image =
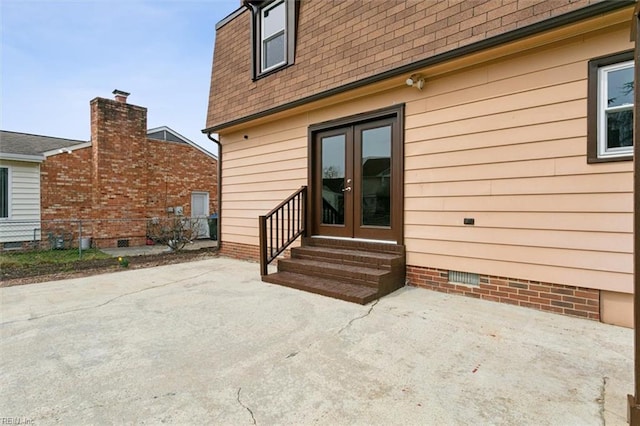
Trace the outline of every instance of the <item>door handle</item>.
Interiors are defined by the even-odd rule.
[[[341,191],[344,192],[349,192],[353,189],[349,186],[347,187],[342,189]]]

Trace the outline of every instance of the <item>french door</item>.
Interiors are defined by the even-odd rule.
[[[316,235],[383,240],[400,242],[402,222],[402,171],[400,131],[397,115],[389,116],[312,132],[311,162],[312,214],[312,233]]]

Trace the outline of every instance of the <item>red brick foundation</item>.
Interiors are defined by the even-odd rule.
[[[435,268],[429,268],[407,265],[407,275],[410,285],[446,293],[462,295],[487,300],[504,303],[551,312],[596,320],[600,320],[600,309],[599,290],[513,278],[483,275],[479,275],[480,281],[479,286],[453,283],[448,281],[448,271]]]
[[[223,241],[219,250],[220,255],[241,260],[247,260],[259,262],[260,251],[259,246],[232,242],[227,242]],[[279,255],[271,264],[275,265],[278,259],[283,258],[290,258],[290,249],[287,249]]]
[[[495,276],[479,275],[480,282],[478,286],[448,282],[448,270],[407,265],[406,270],[406,276],[410,285],[446,293],[462,295],[480,299],[504,303],[577,317],[600,321],[600,295],[598,290],[566,285]],[[242,260],[259,261],[259,246],[223,241],[220,248],[220,255]],[[288,250],[283,253],[283,257],[289,257]]]
[[[252,245],[239,243],[222,241],[220,245],[219,251],[220,255],[237,259],[244,260],[259,261],[259,257],[260,253],[259,246]]]

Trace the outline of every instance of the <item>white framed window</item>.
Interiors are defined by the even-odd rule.
[[[9,218],[10,210],[9,205],[10,207],[10,169],[7,167],[0,167],[0,219],[4,219]]]
[[[598,157],[603,158],[629,155],[633,153],[633,103],[634,93],[633,89],[634,77],[634,69],[633,60],[602,67],[598,71],[599,94],[598,99]]]
[[[594,59],[589,62],[588,85],[588,103],[587,162],[592,163],[626,160],[631,160],[633,156],[633,133],[634,87],[634,63],[632,50]]]
[[[260,39],[261,72],[265,72],[286,63],[286,15],[285,0],[278,0],[261,9],[260,14],[261,23],[260,28],[261,32]]]
[[[245,5],[252,11],[252,43],[253,65],[252,78],[255,80],[270,74],[294,63],[296,10],[296,0],[245,0]]]

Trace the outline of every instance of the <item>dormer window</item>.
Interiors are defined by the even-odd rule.
[[[286,32],[286,21],[285,0],[279,0],[262,9],[260,13],[261,27],[261,71],[264,72],[286,63],[286,58],[285,54],[286,42],[285,38]]]
[[[253,78],[256,79],[294,63],[295,39],[295,0],[275,0],[269,1],[245,0],[245,4],[249,7],[252,13]]]

